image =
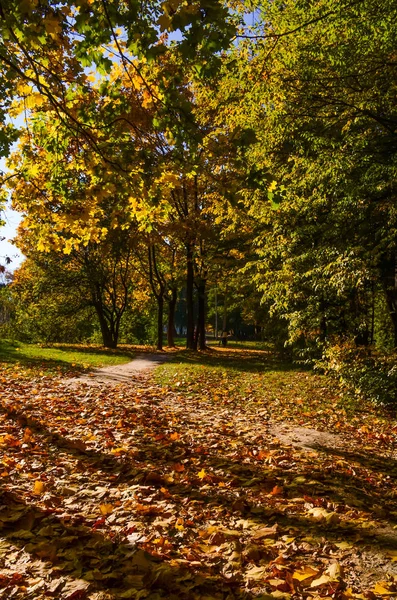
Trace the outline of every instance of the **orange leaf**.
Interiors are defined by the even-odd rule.
[[[101,504],[100,506],[100,510],[101,514],[105,516],[111,514],[113,511],[113,505],[111,504]]]
[[[270,457],[272,455],[272,451],[262,450],[257,454],[257,458],[260,459],[262,459]]]
[[[32,435],[32,431],[28,428],[26,428],[24,432],[23,441],[25,443],[31,441]]]
[[[45,490],[45,483],[39,480],[36,480],[34,484],[33,493],[36,495],[41,495]]]
[[[272,489],[273,490],[269,493],[274,496],[281,495],[283,492],[283,487],[277,486],[277,485]]]
[[[173,468],[174,471],[179,473],[184,471],[185,469],[184,465],[183,465],[180,463],[175,463],[172,468]]]
[[[175,432],[171,434],[170,435],[170,439],[174,441],[179,439],[180,438],[180,434],[176,432]]]

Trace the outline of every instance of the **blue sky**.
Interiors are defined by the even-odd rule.
[[[21,219],[21,214],[8,208],[1,214],[2,219],[7,223],[2,227],[0,227],[0,237],[5,239],[0,241],[0,264],[4,264],[5,260],[5,257],[9,257],[13,261],[7,268],[12,271],[19,267],[23,259],[22,253],[14,246],[8,240],[13,238],[15,235],[17,227]]]
[[[0,220],[5,221],[5,225],[0,228],[0,265],[5,264],[5,258],[8,257],[13,261],[7,268],[12,271],[19,267],[24,258],[21,252],[13,245],[8,241],[14,238],[16,234],[16,230],[22,218],[21,214],[12,210],[8,205],[5,210],[0,212]],[[17,127],[22,126],[24,122],[22,115],[16,119],[8,118],[8,121],[12,122]],[[0,172],[5,172],[7,169],[5,163],[5,158],[0,158]],[[12,149],[16,149],[16,144],[15,144]]]

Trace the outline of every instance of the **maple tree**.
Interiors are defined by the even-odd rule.
[[[84,67],[94,64],[101,73],[110,72],[113,56],[123,65],[131,64],[130,55],[152,61],[168,51],[167,39],[161,32],[180,32],[176,50],[186,62],[210,69],[217,65],[216,52],[228,46],[235,32],[235,24],[232,16],[221,2],[204,0],[187,4],[178,0],[164,3],[152,0],[143,5],[139,2],[126,3],[118,0],[104,0],[91,2],[87,0],[68,0],[62,3],[50,0],[38,2],[12,0],[0,4],[2,87],[3,106],[1,115],[3,122],[0,142],[2,153],[7,154],[11,143],[15,138],[14,128],[3,121],[10,103],[16,100],[22,111],[47,100],[71,131],[81,135],[100,152],[89,126],[75,115],[69,101],[68,93],[85,83]],[[105,155],[105,160],[112,162],[110,155]]]
[[[189,78],[190,71],[183,63],[178,49],[165,56],[160,55],[155,66],[128,56],[123,38],[114,40],[118,50],[124,47],[122,63],[113,62],[109,78],[100,78],[97,73],[86,74],[86,79],[80,87],[68,89],[68,97],[76,118],[90,126],[90,140],[71,129],[48,104],[44,114],[42,105],[32,109],[29,131],[21,138],[20,152],[12,157],[15,178],[10,181],[16,206],[28,213],[26,224],[35,231],[39,250],[51,249],[68,253],[80,245],[99,241],[106,236],[109,229],[124,228],[135,222],[143,235],[154,229],[173,240],[174,247],[183,245],[186,255],[187,346],[205,348],[205,285],[209,266],[204,259],[206,242],[217,235],[214,225],[222,212],[216,208],[216,178],[209,175],[212,168],[220,169],[221,154],[211,161],[212,151],[207,141],[208,132],[196,122],[194,112],[196,102]],[[152,286],[159,305],[159,332],[162,327],[162,306],[165,289],[160,277],[156,277],[160,293]],[[194,336],[194,285],[198,289],[198,337]],[[104,153],[111,153],[117,168],[103,168]],[[176,286],[169,290],[170,308],[175,307]],[[153,256],[151,254],[150,279],[153,284]]]
[[[65,317],[69,314],[71,317],[82,311],[89,314],[88,308],[92,307],[96,314],[105,348],[115,348],[118,342],[121,320],[134,294],[134,284],[137,280],[137,267],[133,259],[135,240],[135,232],[131,229],[115,235],[112,231],[100,243],[91,242],[83,246],[69,250],[67,254],[61,254],[54,252],[38,252],[36,248],[37,244],[32,235],[26,236],[23,221],[19,233],[21,247],[28,258],[16,274],[12,287],[16,297],[20,296],[20,320],[24,320],[24,309],[45,312],[48,318],[51,312],[49,306],[54,306],[56,314]],[[72,318],[68,328],[73,329],[74,322]],[[141,295],[145,293],[140,281]],[[36,313],[37,324],[42,322]],[[52,332],[55,324],[49,327]],[[44,332],[43,339],[47,339]]]

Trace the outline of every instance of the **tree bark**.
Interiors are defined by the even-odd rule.
[[[104,314],[101,306],[95,304],[95,308],[98,318],[100,326],[103,344],[106,348],[116,349],[118,340],[117,332],[111,330]]]
[[[198,318],[197,320],[198,346],[200,350],[206,350],[205,331],[205,293],[206,283],[203,279],[198,286]]]
[[[323,344],[326,340],[327,336],[327,319],[325,315],[325,312],[326,304],[323,298],[320,302],[320,339]]]
[[[177,300],[177,289],[173,287],[171,297],[168,302],[168,312],[167,335],[167,345],[172,348],[175,347],[174,333],[175,331],[175,312]]]
[[[148,247],[148,254],[149,276],[150,283],[152,290],[157,302],[158,311],[157,320],[157,350],[163,350],[163,314],[164,304],[165,284],[157,265],[157,254],[155,245],[150,243]]]
[[[187,349],[195,350],[197,349],[194,332],[194,277],[193,254],[193,249],[191,244],[187,242],[186,247],[187,267],[186,290],[186,303],[187,325],[187,338],[186,345]]]
[[[164,300],[163,295],[159,295],[157,298],[158,309],[157,330],[157,350],[162,350],[163,348],[163,316]]]
[[[397,253],[395,253],[391,259],[382,261],[381,269],[383,278],[383,284],[388,308],[393,328],[394,347],[397,348]]]
[[[226,289],[224,295],[223,312],[222,331],[226,331],[227,329],[227,291]]]

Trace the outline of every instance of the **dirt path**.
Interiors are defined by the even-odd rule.
[[[127,384],[136,377],[147,373],[159,365],[169,360],[169,356],[157,354],[143,354],[137,356],[133,361],[124,364],[116,365],[94,369],[90,372],[77,377],[68,379],[64,382],[69,385],[84,383],[91,386]]]
[[[236,436],[245,445],[249,447],[259,439],[266,440],[269,456],[285,452],[284,461],[292,463],[287,470],[295,470],[294,465],[307,465],[312,460],[317,469],[316,479],[309,484],[319,488],[315,492],[330,496],[331,500],[326,506],[330,510],[336,506],[335,497],[339,499],[340,485],[345,486],[342,495],[350,510],[364,509],[368,511],[370,507],[367,498],[352,484],[343,483],[336,476],[319,474],[317,462],[323,463],[327,474],[334,459],[351,460],[355,467],[360,465],[369,471],[373,469],[388,472],[389,462],[375,453],[371,457],[363,458],[362,449],[355,439],[340,433],[334,433],[296,425],[288,421],[276,421],[269,417],[243,407],[234,410],[232,414],[228,408],[222,409],[211,401],[207,402],[202,399],[198,406],[197,398],[175,395],[171,393],[165,397],[153,398],[153,410],[158,410],[158,404],[189,429],[193,428],[197,437],[207,439],[211,430],[211,437],[224,436],[234,431]],[[371,543],[362,542],[360,550],[341,560],[342,570],[346,569],[346,580],[348,584],[369,587],[384,576],[397,580],[397,563],[390,560],[385,553],[384,547],[395,547],[397,543],[397,533],[388,522],[382,522],[372,524],[370,535]],[[152,354],[138,355],[131,363],[98,369],[81,377],[68,380],[72,384],[85,384],[98,387],[127,384],[145,377],[157,366],[168,360],[168,356]],[[308,494],[307,499],[314,492],[314,488],[306,488],[304,482],[302,492]],[[241,464],[238,473],[250,468],[248,464]],[[331,516],[338,514],[330,511]],[[360,533],[355,534],[360,540]]]

